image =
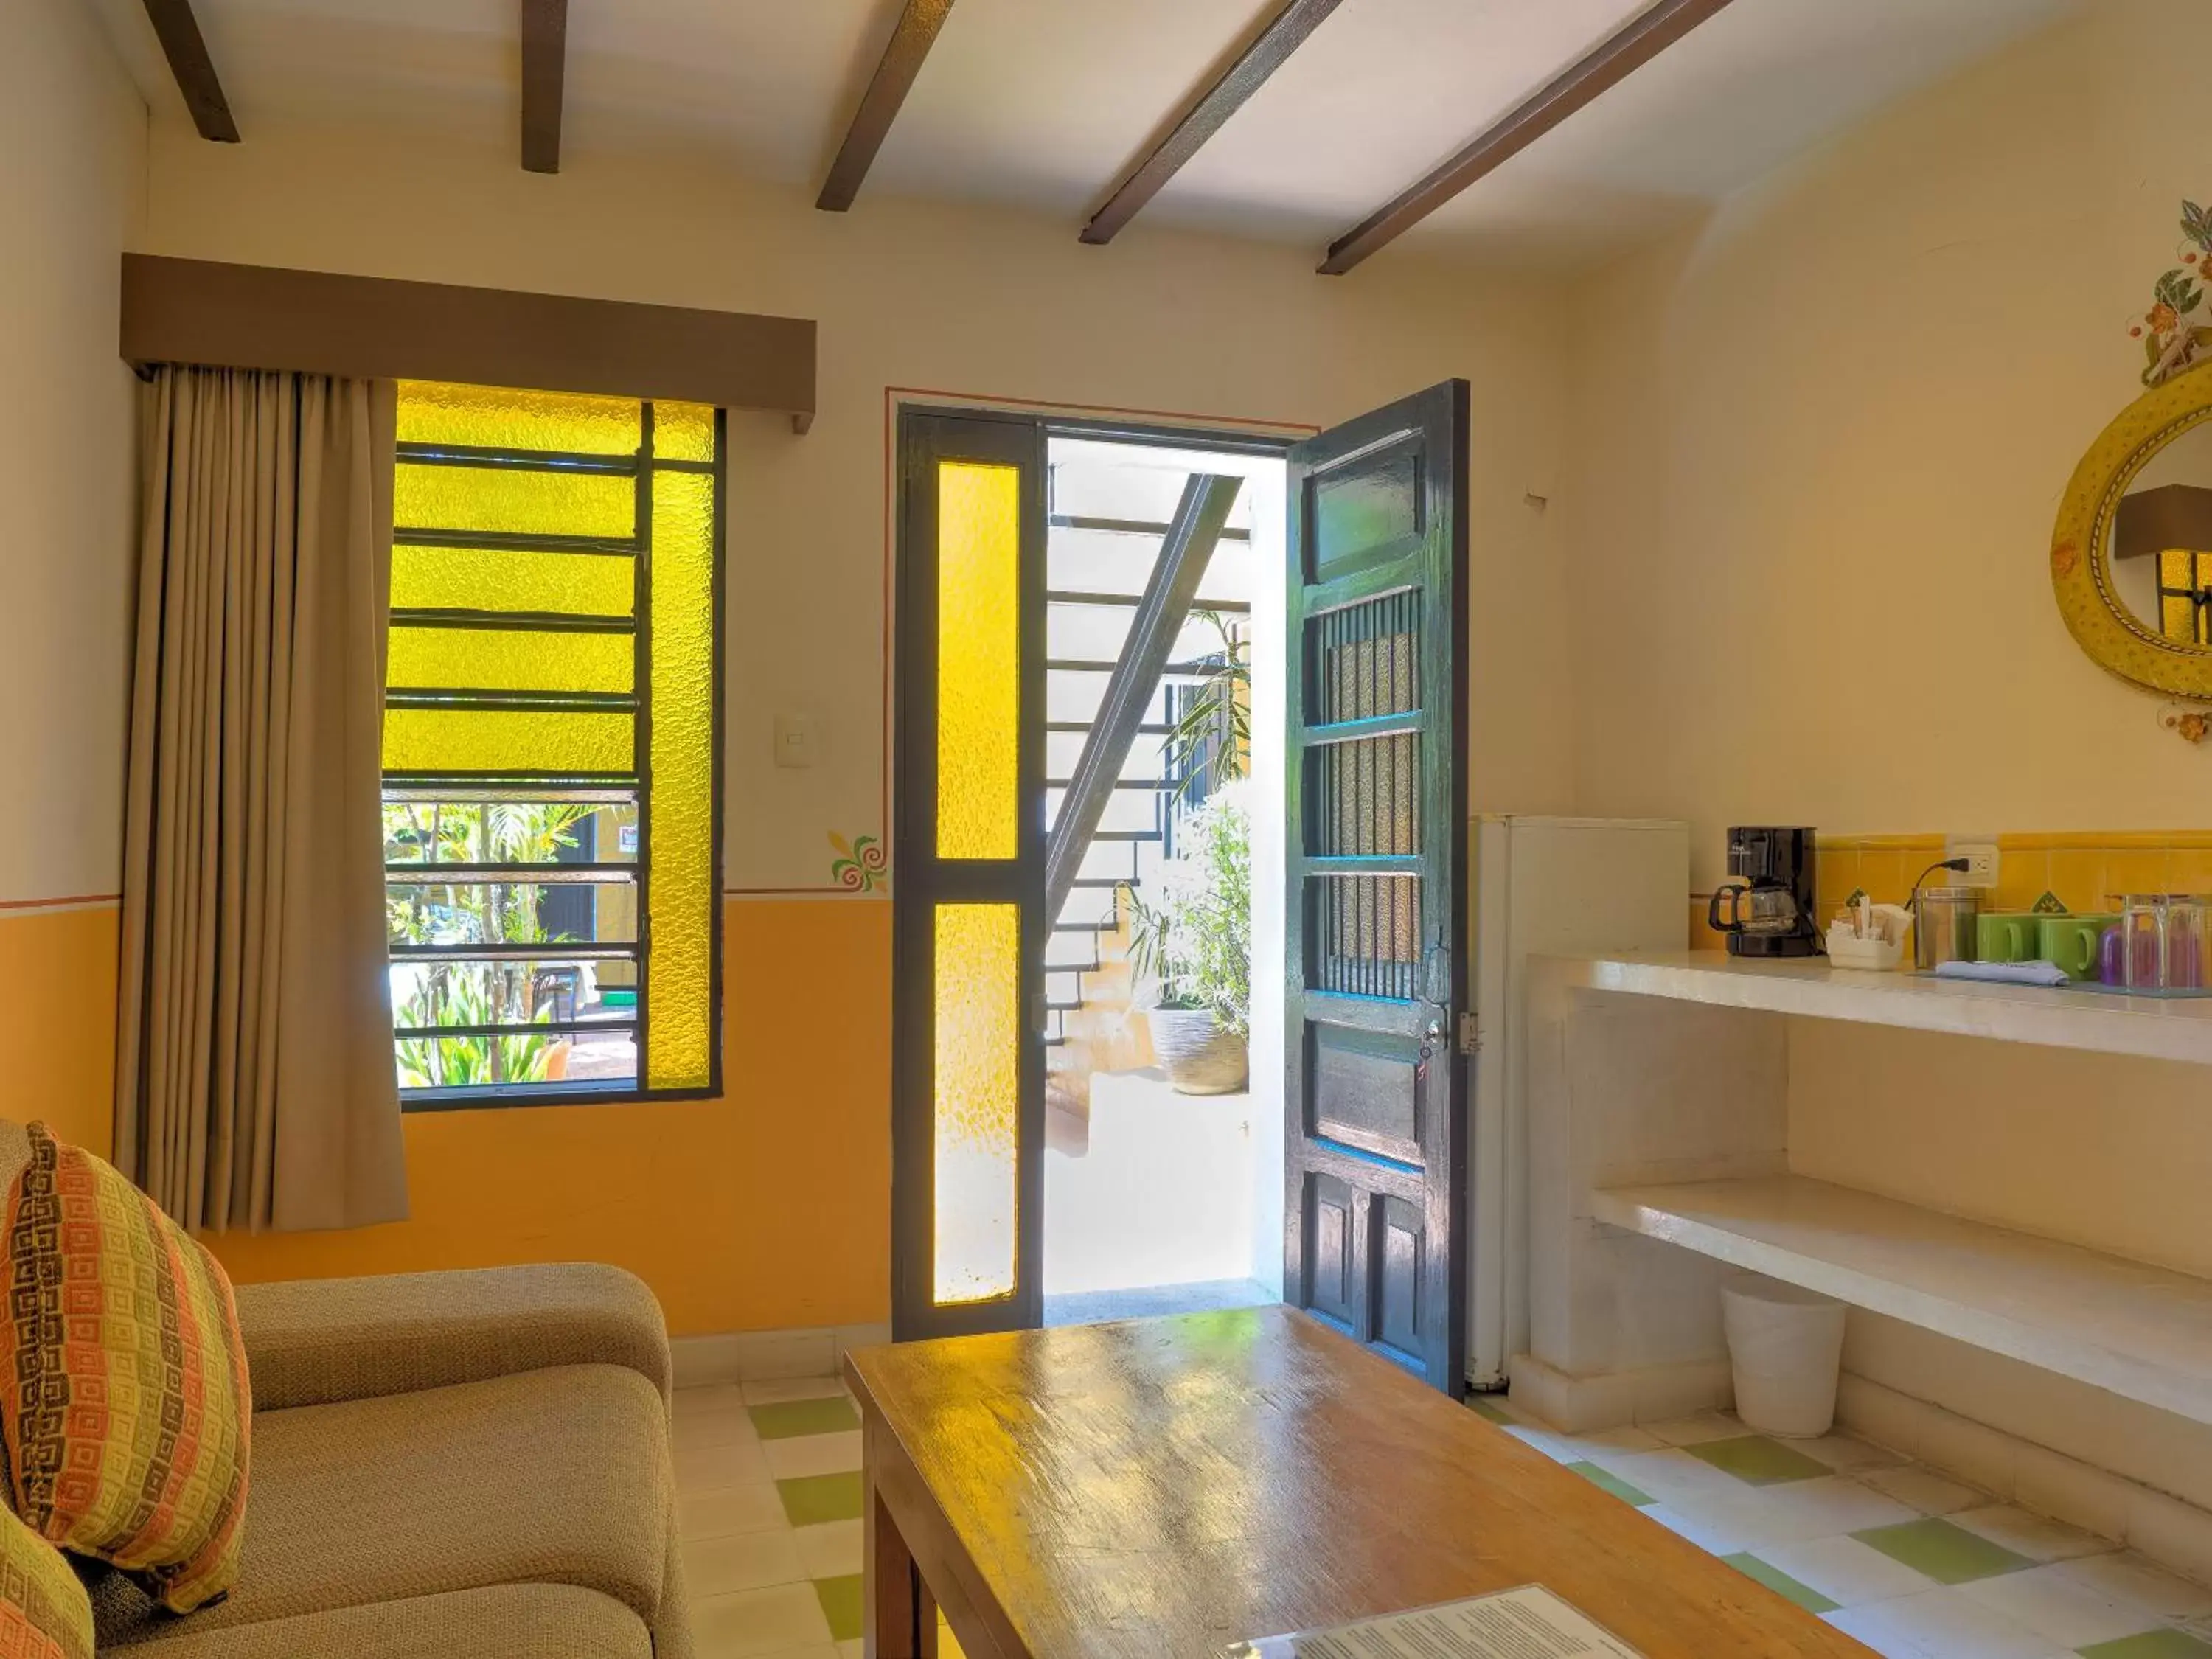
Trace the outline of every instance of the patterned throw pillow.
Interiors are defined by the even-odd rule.
[[[0,1510],[0,1655],[9,1659],[94,1659],[94,1621],[88,1593],[63,1555],[5,1510]]]
[[[51,1543],[112,1563],[173,1612],[185,1613],[222,1598],[234,1582],[247,1482],[250,1387],[229,1281],[212,1257],[109,1164],[30,1125],[31,1158],[9,1196],[6,1218],[8,1308],[0,1327],[0,1419],[17,1514]]]

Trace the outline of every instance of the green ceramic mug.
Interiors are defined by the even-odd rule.
[[[2104,931],[2119,920],[2111,914],[2045,915],[2039,921],[2039,957],[2060,967],[2070,978],[2079,981],[2096,980],[2099,976],[2100,942]]]
[[[2039,925],[2042,918],[2032,913],[1990,913],[1980,915],[1977,921],[1977,960],[1986,963],[2019,963],[2037,960],[2041,947]]]

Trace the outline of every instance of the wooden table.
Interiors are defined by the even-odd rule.
[[[1868,1659],[1868,1650],[1498,1429],[1304,1316],[1277,1307],[872,1347],[848,1355],[845,1370],[863,1413],[867,1652],[882,1659],[930,1659],[939,1605],[968,1659],[1200,1658],[1231,1640],[1308,1628],[1534,1582],[1548,1587],[1652,1659]]]

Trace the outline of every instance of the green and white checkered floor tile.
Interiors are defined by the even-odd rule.
[[[1808,1442],[1767,1439],[1723,1413],[1582,1437],[1552,1431],[1498,1397],[1477,1397],[1473,1408],[1586,1479],[1894,1659],[2212,1659],[2212,1593],[2106,1540],[2003,1504],[1967,1486],[1842,1434]],[[860,1652],[861,1495],[858,1413],[834,1378],[681,1389],[675,1405],[675,1461],[683,1547],[700,1659],[835,1659]]]
[[[2033,1515],[1845,1434],[1792,1442],[1758,1436],[1726,1413],[1577,1437],[1551,1430],[1499,1396],[1474,1396],[1470,1407],[1546,1455],[1892,1659],[2212,1659],[2212,1593],[2108,1540]]]
[[[833,1659],[860,1652],[861,1461],[858,1413],[838,1381],[820,1378],[681,1389],[677,1393],[674,1413],[675,1469],[683,1553],[700,1659]]]

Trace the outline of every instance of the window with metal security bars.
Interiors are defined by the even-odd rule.
[[[1316,989],[1404,1000],[1417,994],[1421,962],[1422,878],[1395,865],[1414,861],[1422,845],[1419,750],[1421,592],[1406,588],[1309,617],[1306,645],[1311,744],[1306,756],[1307,846],[1319,858],[1358,861],[1354,868],[1322,873],[1312,884],[1307,929]]]
[[[720,412],[703,406],[404,381],[399,397],[383,763],[386,903],[395,1057],[403,1104],[412,1109],[711,1093],[719,1088],[720,555],[724,449]]]

